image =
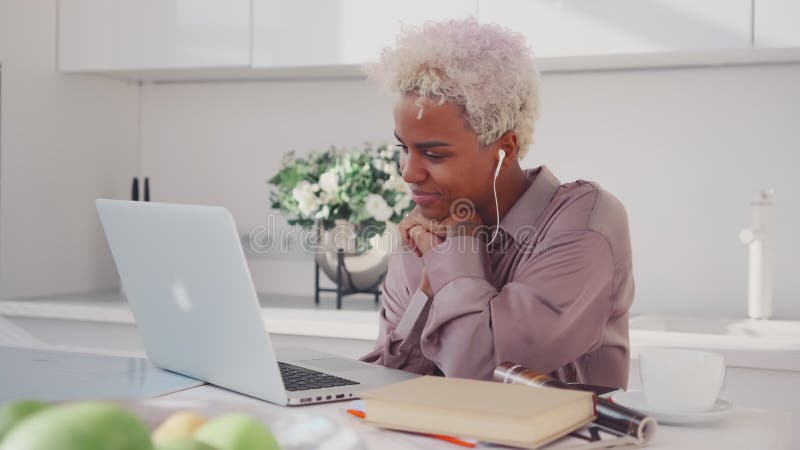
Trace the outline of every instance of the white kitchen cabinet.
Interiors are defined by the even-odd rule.
[[[800,47],[800,3],[796,0],[755,0],[754,9],[754,43],[757,48],[774,47]]]
[[[483,22],[494,22],[524,33],[538,56],[544,57],[646,53],[741,48],[749,48],[751,43],[751,0],[479,0],[479,19]]]
[[[233,67],[250,66],[250,0],[148,0],[126,1],[91,0],[61,0],[59,5],[58,50],[59,70],[66,72]]]
[[[359,65],[377,59],[382,49],[393,44],[403,25],[476,16],[480,21],[497,23],[523,33],[539,58],[541,71],[615,69],[793,62],[799,60],[797,48],[753,50],[754,29],[758,47],[800,46],[795,24],[799,8],[793,0],[450,0],[397,2],[386,0],[153,0],[59,0],[59,71],[91,73],[141,81],[336,78],[357,78],[362,76]]]
[[[335,2],[312,0],[253,0],[253,66],[258,67],[292,67],[359,64],[377,59],[382,49],[393,44],[402,24],[416,25],[428,20],[442,20],[450,18],[463,18],[476,15],[476,0],[439,0],[434,2],[423,0],[409,0],[402,2],[383,0],[342,0]]]

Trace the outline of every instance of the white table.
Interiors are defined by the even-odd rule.
[[[7,309],[0,312],[0,345],[131,356],[143,355],[140,343],[126,311],[118,310],[103,311],[100,317],[89,319],[82,317],[71,320],[57,320],[53,317],[38,317],[32,304],[22,305],[12,302],[0,302]],[[792,414],[767,408],[750,408],[739,405],[731,415],[721,422],[711,425],[684,427],[660,426],[654,441],[646,448],[661,449],[793,449],[791,432]],[[342,420],[344,416],[372,448],[382,449],[403,448],[427,448],[458,449],[454,445],[434,439],[370,428],[344,413],[344,402],[300,407],[291,409],[317,413]],[[183,399],[216,400],[254,404],[277,411],[283,408],[248,397],[207,385],[171,394],[164,398]],[[333,347],[326,350],[346,356],[355,356],[363,353],[372,345],[367,339],[330,339]],[[311,336],[293,336],[287,335],[273,335],[275,345],[303,345],[298,339],[311,339]],[[288,325],[297,325],[295,316],[277,317],[272,314],[273,319],[286,320]],[[76,309],[64,304],[66,314],[87,314]],[[11,313],[9,308],[13,310],[33,308],[24,315]],[[334,322],[328,332],[339,333],[342,328]],[[769,379],[764,379],[756,384],[761,385],[769,384]],[[316,342],[325,342],[329,342],[319,336]],[[108,349],[95,346],[99,342]],[[319,311],[312,314],[327,314]],[[370,332],[365,328],[362,333]]]
[[[653,440],[646,448],[655,450],[670,449],[684,450],[765,449],[792,449],[791,415],[785,412],[738,407],[731,415],[716,423],[699,426],[659,426]],[[358,419],[352,418],[344,411],[347,407],[347,402],[331,403],[298,407],[280,407],[246,396],[209,385],[205,385],[163,396],[165,398],[180,400],[198,400],[245,403],[274,411],[298,411],[330,417],[340,421],[345,420],[348,426],[352,426],[368,447],[378,449],[447,449],[454,450],[461,447],[436,439],[379,429],[360,423]]]

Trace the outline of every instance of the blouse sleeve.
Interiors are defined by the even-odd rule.
[[[405,252],[398,252],[390,261],[388,272],[382,287],[382,307],[379,320],[379,333],[374,350],[360,359],[364,361],[421,374],[432,374],[436,366],[423,355],[420,346],[421,333],[430,309],[430,300],[426,294],[417,288],[411,295],[408,286],[418,286],[422,267],[421,261],[416,255]]]
[[[446,376],[491,379],[495,366],[504,361],[513,361],[543,373],[548,373],[601,345],[605,321],[610,315],[612,304],[613,260],[609,243],[601,234],[587,229],[560,233],[543,242],[520,262],[513,280],[498,290],[489,282],[492,278],[485,246],[479,238],[471,236],[455,236],[423,255],[434,295],[422,331],[419,346],[424,357],[438,366]],[[391,337],[383,353],[389,353]]]

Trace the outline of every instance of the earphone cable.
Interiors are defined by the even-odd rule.
[[[496,227],[493,233],[492,239],[488,242],[487,246],[491,245],[497,236],[499,231],[499,207],[497,194],[496,189],[496,175],[493,181],[493,191],[495,203],[496,211]]]

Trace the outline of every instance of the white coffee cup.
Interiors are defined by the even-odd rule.
[[[722,354],[693,350],[666,348],[653,348],[644,350],[639,354],[639,368],[643,393],[648,406],[661,411],[680,412],[697,412],[710,410],[718,398],[724,382],[725,372],[725,363]]]

